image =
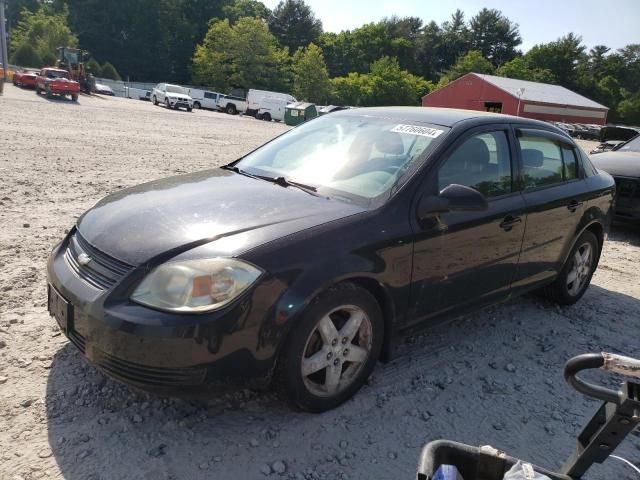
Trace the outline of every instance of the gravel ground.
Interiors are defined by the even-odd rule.
[[[141,393],[108,379],[91,367],[60,333],[46,310],[45,262],[50,250],[82,213],[107,193],[153,179],[197,170],[227,162],[287,129],[283,125],[209,112],[175,112],[140,101],[82,96],[78,104],[49,100],[7,84],[0,100],[0,273],[0,479],[249,479],[272,478],[311,479],[411,479],[423,443],[443,437],[477,445],[488,443],[547,467],[558,467],[574,448],[576,435],[598,405],[568,388],[560,370],[567,358],[579,353],[606,350],[638,355],[640,318],[640,229],[616,225],[611,232],[591,288],[577,306],[561,308],[531,295],[463,317],[405,341],[395,361],[379,366],[370,381],[355,398],[334,411],[317,415],[289,411],[273,394],[237,391],[201,400],[167,399]],[[593,469],[588,478],[632,479],[632,471],[614,459]],[[633,434],[616,453],[639,463],[640,438]],[[594,376],[614,387],[616,379]]]

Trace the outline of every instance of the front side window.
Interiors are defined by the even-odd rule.
[[[488,197],[494,197],[510,193],[512,189],[512,182],[511,159],[507,137],[505,131],[496,131],[473,136],[463,142],[448,158],[438,171],[438,186],[440,191],[450,184],[459,184],[473,188]]]
[[[334,191],[337,196],[366,201],[390,193],[392,188],[426,150],[430,149],[445,136],[449,128],[424,124],[418,125],[406,125],[402,122],[389,119],[355,115],[327,115],[301,125],[248,155],[234,166],[250,173],[274,178],[281,177],[316,187],[318,191],[331,196]]]
[[[578,166],[575,153],[571,147],[560,143],[552,139],[535,135],[529,135],[525,133],[518,136],[523,166],[524,189],[531,189],[554,184],[578,178]]]

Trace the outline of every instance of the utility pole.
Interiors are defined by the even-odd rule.
[[[516,116],[520,116],[520,108],[521,98],[525,91],[525,88],[523,87],[519,88],[518,88],[516,92],[518,97],[518,104],[517,109]]]
[[[3,79],[6,83],[7,77],[8,64],[7,45],[6,25],[5,18],[5,0],[0,0],[0,42],[2,58],[3,72]]]

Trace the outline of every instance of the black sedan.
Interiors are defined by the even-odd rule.
[[[617,189],[615,207],[615,218],[620,221],[640,223],[640,134],[633,138],[618,145],[612,150],[591,155],[591,159],[596,167],[608,173],[614,177]]]
[[[148,183],[109,195],[84,214],[62,242],[53,249],[48,264],[48,308],[70,340],[95,365],[113,378],[142,387],[183,391],[239,381],[254,387],[274,386],[295,406],[313,412],[335,407],[353,395],[367,379],[378,360],[389,358],[398,337],[439,320],[541,288],[558,303],[572,304],[582,297],[596,268],[611,214],[615,183],[607,173],[598,172],[571,138],[548,123],[480,112],[422,108],[373,108],[338,111],[299,126],[227,166]]]

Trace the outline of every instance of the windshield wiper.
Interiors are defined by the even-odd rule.
[[[314,196],[325,197],[317,193],[317,187],[286,179],[285,176],[273,177],[262,175],[252,174],[240,169],[236,166],[229,165],[225,165],[220,168],[253,178],[259,179],[285,187],[293,186]]]

